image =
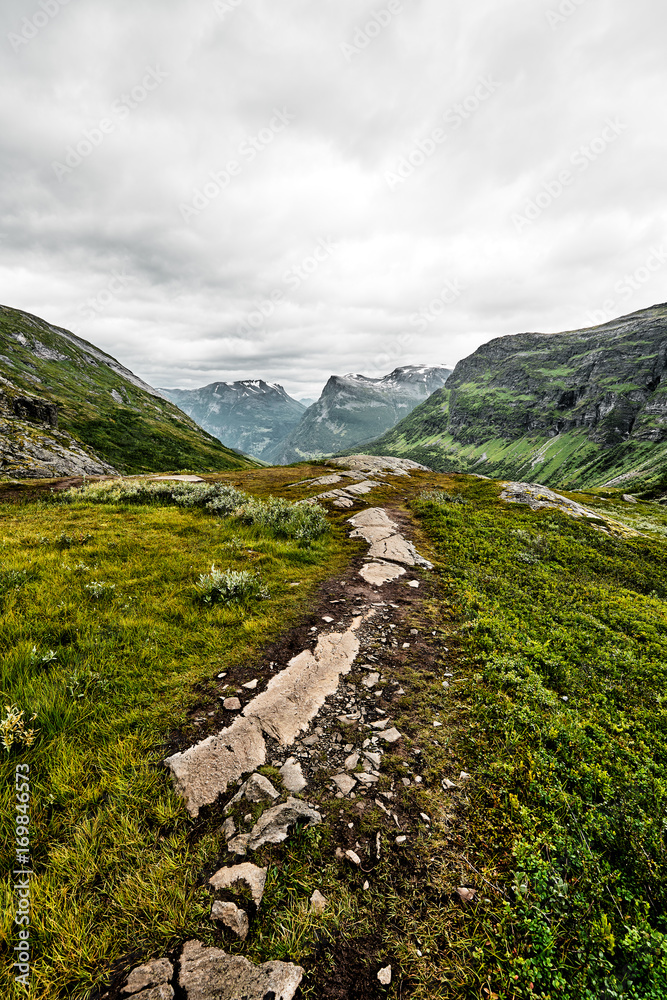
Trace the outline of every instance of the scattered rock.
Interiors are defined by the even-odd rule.
[[[249,922],[248,917],[245,911],[239,908],[233,902],[227,902],[215,901],[212,908],[211,917],[212,921],[221,922],[226,926],[244,942],[246,938],[249,930]]]
[[[322,915],[326,910],[328,903],[327,899],[316,889],[310,899],[310,911],[317,915]]]
[[[408,586],[414,589],[418,589],[420,585],[419,581],[414,580],[409,582],[408,581]]]
[[[386,742],[393,743],[401,739],[401,734],[394,728],[387,730],[383,730],[378,732],[378,737],[385,740]]]
[[[242,685],[245,689],[250,690],[255,690],[257,687],[259,682],[258,679],[254,679],[249,682],[245,683]]]
[[[250,834],[242,834],[229,841],[227,845],[228,851],[242,856],[246,854],[250,838]]]
[[[388,985],[391,983],[392,973],[392,968],[390,964],[388,966],[380,970],[377,975],[377,978],[381,985]]]
[[[286,802],[277,805],[267,810],[259,819],[248,836],[246,847],[254,851],[266,843],[279,843],[287,839],[289,827],[301,820],[308,820],[308,827],[322,823],[321,814],[300,800],[289,797]],[[240,850],[236,849],[236,853],[246,853]],[[235,838],[239,841],[243,838]]]
[[[344,795],[348,795],[354,788],[356,784],[356,780],[348,774],[341,774],[343,773],[333,776],[333,780],[343,794]]]
[[[380,674],[377,672],[371,672],[364,678],[362,682],[364,686],[370,689],[374,688],[378,683],[380,679]]]
[[[475,898],[476,894],[476,890],[465,887],[458,887],[456,890],[457,893],[463,901],[468,902],[473,902]]]
[[[230,711],[240,711],[242,706],[240,701],[238,697],[231,697],[223,700],[223,709]]]
[[[442,780],[441,784],[444,791],[448,791],[456,789],[457,785],[449,779],[446,778]]]
[[[407,836],[404,835],[400,835],[396,837],[395,842],[398,846],[404,844],[407,840]]]
[[[461,771],[459,776],[459,780],[462,781],[466,781],[470,779],[471,775],[465,771]]]
[[[236,827],[234,821],[231,817],[228,817],[224,823],[221,830],[223,836],[225,841],[229,841],[233,837],[236,832]]]
[[[326,623],[330,624],[334,622],[333,618],[329,616],[323,616],[322,620]]]
[[[352,753],[345,761],[345,766],[346,770],[350,771],[354,771],[357,766],[359,762],[360,757],[359,753]]]
[[[233,806],[243,798],[253,803],[270,802],[274,802],[281,796],[267,777],[261,774],[255,773],[250,776],[247,781],[242,784],[238,791],[225,808],[225,813],[228,814],[231,810]]]
[[[280,769],[281,774],[285,788],[292,793],[298,793],[307,787],[307,782],[303,774],[301,766],[294,758],[289,758]]]
[[[219,948],[204,948],[200,941],[188,941],[184,947],[181,961],[180,984],[189,1000],[237,1000],[242,997],[246,1000],[263,1000],[272,996],[277,1000],[292,1000],[305,972],[301,967],[290,963],[270,962],[257,966],[242,957],[229,955]]]
[[[358,867],[361,866],[361,860],[359,856],[352,850],[345,850],[345,855],[347,858],[349,860]]]
[[[255,903],[259,907],[263,897],[267,876],[268,868],[262,868],[250,863],[245,863],[235,866],[221,869],[211,877],[208,883],[216,889],[228,889],[238,882],[243,880],[250,889]]]
[[[174,971],[171,963],[167,958],[154,960],[133,969],[128,977],[126,985],[122,988],[121,993],[125,995],[137,993],[148,988],[167,984],[172,980]]]

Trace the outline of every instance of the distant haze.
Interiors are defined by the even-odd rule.
[[[417,0],[203,0],[99,0],[84,2],[5,0],[0,11],[2,58],[0,300],[73,330],[156,386],[202,387],[215,381],[260,379],[281,384],[291,396],[317,399],[330,374],[384,375],[397,366],[453,364],[493,336],[523,331],[561,331],[587,326],[667,299],[666,78],[664,39],[667,11],[659,0]]]

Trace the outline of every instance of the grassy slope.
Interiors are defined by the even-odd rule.
[[[256,463],[223,446],[171,403],[140,388],[63,336],[46,322],[21,311],[0,307],[0,372],[19,392],[57,403],[59,410],[59,426],[119,470],[126,473],[193,468],[214,471],[252,467]],[[52,360],[34,353],[33,344],[41,345],[63,356],[63,360]],[[123,403],[117,402],[110,394],[115,391],[121,398]],[[14,339],[17,333],[25,339],[25,345]]]
[[[36,714],[40,737],[34,750],[3,752],[0,800],[5,821],[13,812],[14,765],[22,760],[31,763],[32,861],[41,876],[33,882],[33,949],[44,958],[35,964],[35,997],[88,997],[93,984],[108,975],[108,964],[123,954],[165,950],[208,926],[207,892],[197,885],[200,870],[219,849],[215,828],[194,830],[160,763],[171,730],[192,731],[191,709],[214,683],[216,672],[251,662],[265,644],[305,613],[314,585],[341,567],[340,533],[336,531],[308,548],[206,512],[157,507],[32,504],[0,507],[0,598],[3,616],[0,656],[2,704],[12,702]],[[270,599],[246,608],[202,607],[194,583],[214,562],[218,568],[254,569],[270,592]],[[6,877],[2,886],[2,940],[13,940],[11,898]],[[5,961],[0,972],[0,992],[6,998],[25,995],[11,984],[10,970]],[[4,873],[12,868],[13,838],[6,837],[2,860]],[[96,599],[86,585],[98,581],[113,586]],[[272,477],[258,475],[253,491],[262,494]]]
[[[450,488],[468,498],[470,505],[417,503],[416,510],[436,549],[445,598],[461,616],[452,636],[466,665],[456,707],[466,721],[453,741],[474,775],[469,815],[468,856],[487,881],[470,876],[485,897],[460,924],[460,958],[470,962],[474,982],[466,996],[601,998],[621,996],[657,1000],[667,995],[667,920],[665,826],[667,819],[667,715],[664,707],[667,655],[667,563],[664,540],[667,518],[661,509],[647,504],[635,510],[634,518],[654,527],[655,537],[613,538],[553,511],[533,512],[522,506],[498,504],[496,485],[453,478]],[[608,500],[601,509],[625,516],[623,506]]]
[[[434,819],[397,854],[382,814],[365,816],[358,831],[383,829],[383,855],[366,893],[351,866],[336,862],[327,826],[303,832],[267,854],[270,870],[266,901],[246,946],[230,945],[250,958],[301,960],[325,971],[343,946],[354,951],[373,935],[394,964],[395,978],[386,995],[395,998],[620,998],[665,1000],[667,973],[664,823],[667,819],[664,692],[667,657],[667,513],[656,505],[574,496],[649,533],[647,537],[611,537],[553,511],[536,512],[497,501],[497,485],[463,477],[424,475],[390,484],[373,501],[411,504],[425,533],[417,543],[436,563],[439,585],[410,624],[432,636],[435,666],[417,659],[398,676],[408,692],[391,710],[409,754],[421,750],[423,786],[400,794]],[[340,528],[310,551],[202,513],[172,509],[29,505],[0,509],[3,570],[27,575],[2,578],[5,623],[1,656],[3,695],[38,713],[40,736],[35,749],[4,760],[1,808],[10,811],[13,766],[25,758],[32,767],[36,871],[33,901],[40,959],[35,965],[38,1000],[87,997],[114,961],[133,952],[137,960],[164,953],[190,936],[219,944],[208,918],[210,896],[201,879],[220,850],[216,824],[189,821],[158,764],[171,729],[191,727],[192,709],[208,697],[214,674],[242,663],[249,677],[263,645],[307,614],[316,582],[341,570],[357,544],[345,541]],[[213,560],[218,566],[257,567],[273,598],[241,614],[197,605],[192,584]],[[257,493],[282,493],[293,472],[274,469],[234,475],[234,481]],[[421,502],[417,493],[428,486],[464,495],[468,505]],[[316,887],[331,900],[326,916],[315,921],[304,902]],[[463,768],[474,776],[463,789],[445,794],[439,782]],[[117,584],[107,599],[93,600],[84,585],[95,578]],[[478,889],[478,903],[463,906],[453,890],[463,884]],[[358,823],[351,803],[339,803],[331,817]],[[385,766],[406,775],[406,760],[388,755]],[[57,545],[62,531],[75,541],[70,549]],[[442,689],[443,672],[454,673],[449,692]],[[53,648],[58,659],[41,663]],[[4,971],[4,994],[13,997]]]

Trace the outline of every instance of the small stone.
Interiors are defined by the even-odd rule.
[[[389,719],[381,719],[371,723],[371,727],[375,729],[382,729],[389,724]]]
[[[342,774],[334,776],[332,780],[338,787],[341,793],[345,795],[349,794],[354,788],[356,784],[356,780],[348,774]]]
[[[438,728],[442,727],[442,723],[440,721],[434,720],[433,722],[433,726],[434,728]]]
[[[409,787],[411,783],[410,779],[407,777],[403,777],[401,780],[403,784],[405,787]]]
[[[333,617],[327,616],[323,616],[322,620],[327,623],[333,623],[334,621]]]
[[[410,630],[410,634],[414,636],[420,635],[418,629],[414,628]]]
[[[431,821],[430,817],[426,814],[420,812],[420,816],[423,821],[427,823],[430,823]]]
[[[319,737],[316,735],[312,735],[301,740],[304,746],[311,747],[315,746],[319,741]]]
[[[322,915],[326,910],[328,903],[327,899],[317,890],[315,890],[310,899],[310,911],[316,915]]]
[[[360,757],[359,753],[354,753],[349,756],[345,761],[345,768],[349,771],[353,771],[357,766],[359,762]]]
[[[405,843],[407,840],[407,836],[403,835],[400,835],[396,837],[395,841],[397,845],[401,845]]]
[[[388,966],[380,970],[377,975],[377,978],[381,985],[388,985],[391,983],[392,973],[392,968],[390,964]]]
[[[250,834],[242,834],[230,840],[227,845],[228,851],[242,856],[246,854],[250,838]]]
[[[447,690],[448,689],[450,688],[450,685],[448,681],[443,681],[442,684],[443,689]]]
[[[403,688],[401,687],[396,691],[396,695],[399,696],[405,695],[405,692]]]
[[[214,901],[211,913],[211,919],[217,922],[221,922],[231,930],[243,941],[246,939],[249,929],[249,921],[246,912],[239,908],[233,902],[228,902]]]
[[[468,902],[474,901],[476,894],[476,890],[465,887],[458,887],[456,890],[457,893],[463,901]]]
[[[224,699],[223,704],[224,709],[230,711],[240,711],[242,706],[240,700],[236,697],[233,697]]]
[[[250,690],[255,690],[257,687],[259,682],[258,679],[253,679],[253,680],[242,685],[245,689]]]
[[[268,778],[255,772],[248,780],[245,785],[244,792],[245,798],[249,801],[254,803],[261,802],[272,802],[280,797],[278,792]]]
[[[416,775],[414,779],[415,783],[419,784],[423,782],[423,777],[419,775]]]
[[[121,990],[121,994],[134,994],[144,989],[169,983],[173,976],[173,967],[167,958],[153,960],[132,970],[128,977],[126,985]]]
[[[359,867],[361,864],[361,860],[359,856],[353,851],[349,849],[345,851],[345,856],[354,864]]]
[[[380,674],[377,672],[371,672],[365,677],[362,682],[365,687],[371,689],[377,685],[380,679]]]
[[[290,793],[298,793],[307,787],[307,782],[303,774],[301,766],[294,758],[289,758],[280,769],[280,773],[285,787]]]
[[[363,885],[363,889],[364,891],[368,891],[370,887],[370,884],[368,880],[366,880]]]
[[[380,731],[378,734],[378,737],[385,740],[386,742],[393,743],[401,739],[401,735],[399,731],[394,728],[390,728],[392,729]]]
[[[217,679],[222,679],[226,677],[227,675],[227,673],[226,672],[222,672],[217,675]]]
[[[457,785],[449,779],[446,778],[441,782],[443,790],[448,791],[452,790],[457,788]]]
[[[255,904],[259,906],[263,897],[267,876],[268,869],[259,867],[250,863],[245,863],[235,866],[221,869],[211,877],[208,883],[216,889],[228,889],[241,880],[250,888]]]
[[[412,581],[408,582],[408,586],[414,589],[418,589],[420,585],[418,581]]]
[[[243,818],[244,823],[247,824],[251,823],[253,819],[253,817],[252,813],[247,813]]]
[[[381,765],[382,757],[382,753],[376,753],[367,751],[363,754],[367,760],[376,767],[378,767]]]
[[[471,775],[465,771],[461,771],[459,776],[459,780],[462,781],[466,781],[470,779]]]
[[[405,649],[409,649],[410,647],[410,643],[403,643],[402,648]]]
[[[233,818],[229,817],[222,826],[221,831],[225,841],[229,841],[233,837],[236,832],[236,828]]]

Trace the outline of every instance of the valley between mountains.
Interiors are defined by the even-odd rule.
[[[380,379],[333,375],[318,401],[306,408],[269,382],[215,383],[188,398],[202,424],[95,346],[24,312],[0,311],[0,633],[3,853],[0,989],[11,1000],[377,1000],[663,999],[667,994],[667,707],[667,513],[663,442],[664,310],[661,305],[593,330],[499,338],[450,369],[408,365]],[[213,432],[219,418],[230,431],[224,443]],[[367,433],[364,448],[341,443]]]

